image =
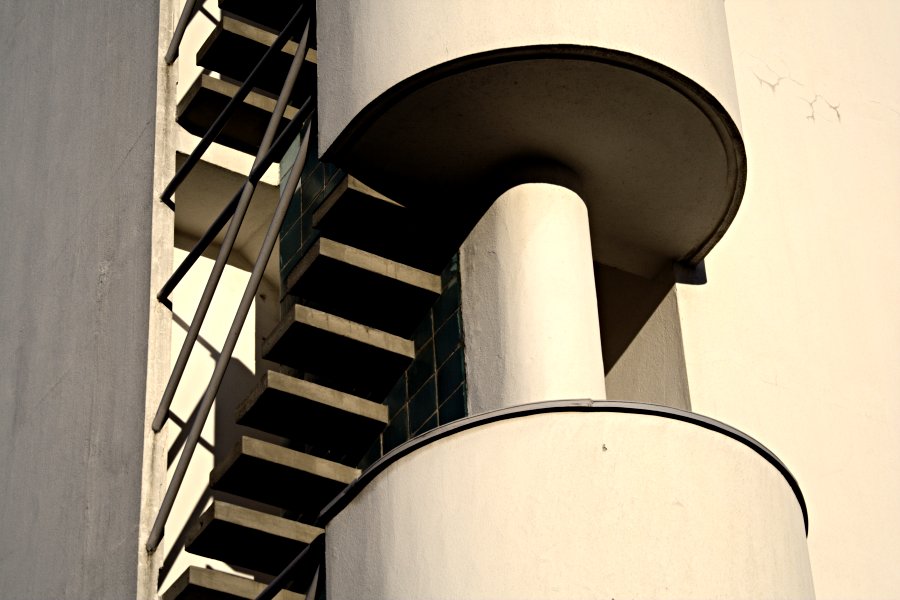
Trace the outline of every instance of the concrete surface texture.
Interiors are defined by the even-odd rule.
[[[387,467],[326,527],[329,600],[365,598],[557,598],[570,600],[594,598],[813,598],[813,590],[801,507],[788,482],[773,465],[745,444],[698,425],[651,415],[612,413],[556,413],[525,416],[479,426],[426,445]]]
[[[0,292],[0,532],[0,592],[5,598],[134,598],[142,452],[151,245],[150,237],[155,119],[158,6],[154,2],[98,0],[65,3],[13,0],[0,3],[0,71],[3,81],[0,116],[0,273],[4,274]]]
[[[897,598],[900,593],[900,362],[900,220],[900,52],[900,3],[889,1],[784,2],[776,0],[729,0],[725,1],[749,166],[746,199],[731,229],[707,261],[708,286],[677,288],[692,408],[743,430],[766,444],[790,467],[804,491],[810,509],[810,554],[818,599]]]
[[[460,266],[468,390],[469,415],[479,414],[493,409],[536,401],[576,398],[605,399],[603,359],[586,207],[578,195],[562,187],[548,184],[524,184],[507,191],[497,200],[460,248]]]

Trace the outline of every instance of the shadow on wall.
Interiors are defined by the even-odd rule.
[[[668,270],[651,280],[594,262],[594,267],[607,394],[610,399],[639,401],[691,410],[674,276]]]
[[[257,382],[258,376],[239,360],[232,358],[229,362],[210,418],[214,419],[215,429],[214,444],[201,437],[198,444],[215,456],[215,465],[220,464],[229,454],[242,436],[251,434],[255,437],[269,439],[277,443],[282,439],[264,435],[259,432],[237,425],[234,420],[237,407],[250,393]],[[169,542],[166,557],[159,571],[158,581],[162,583],[170,572],[177,558],[183,552],[189,530],[206,508],[211,497],[272,512],[270,507],[257,506],[248,500],[212,490],[207,487],[199,498],[181,531]],[[182,449],[189,431],[198,417],[199,397],[189,417],[183,421],[173,414],[168,417],[178,429],[178,434],[167,455],[167,469],[172,467]],[[201,335],[196,340],[210,355],[213,360],[217,360],[221,353]],[[186,331],[190,325],[173,312],[172,317],[174,324]],[[258,573],[233,566],[234,570],[252,575],[258,575]]]

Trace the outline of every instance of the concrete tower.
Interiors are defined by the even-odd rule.
[[[900,587],[900,402],[900,245],[900,177],[899,4],[890,0],[194,0],[6,1],[0,7],[0,416],[0,597],[17,599],[300,600],[463,598],[895,598]]]
[[[665,407],[667,397],[614,398],[642,403],[606,401],[601,332],[634,315],[625,310],[600,324],[593,263],[645,280],[702,279],[702,261],[732,222],[743,194],[746,171],[724,8],[718,1],[686,2],[673,13],[642,2],[435,2],[347,0],[318,6],[319,128],[322,153],[400,203],[428,213],[434,227],[477,224],[460,250],[469,417],[414,440],[403,452],[384,458],[330,509],[325,530],[328,598],[550,597],[813,597],[805,534],[805,506],[797,484],[779,460],[753,440],[727,426]],[[649,371],[675,372],[647,357],[632,368]]]

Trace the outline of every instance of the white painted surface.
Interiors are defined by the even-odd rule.
[[[469,410],[470,415],[529,402],[576,398],[605,399],[604,373],[586,206],[576,193],[559,186],[547,184],[524,184],[507,191],[495,202],[460,249],[460,266]]]
[[[549,413],[496,422],[436,441],[397,461],[380,474],[327,526],[328,598],[332,600],[399,598],[557,598],[571,600],[582,598],[812,598],[813,594],[801,509],[788,483],[770,463],[744,444],[696,425],[655,416],[614,413]]]
[[[727,0],[727,10],[749,166],[747,191],[742,207],[729,233],[706,261],[710,284],[697,288],[678,286],[691,402],[695,410],[734,425],[761,440],[784,460],[803,486],[810,509],[810,552],[818,598],[837,599],[900,598],[900,329],[900,62],[900,3],[892,1],[785,2],[777,0]]]
[[[525,5],[519,0],[458,0],[451,2],[412,0],[341,0],[317,4],[318,71],[320,152],[324,152],[358,112],[392,86],[421,71],[453,59],[490,50],[540,44],[570,44],[599,47],[636,54],[675,69],[710,91],[739,123],[725,13],[722,0],[681,0],[675,8],[669,0],[566,0],[534,0]]]

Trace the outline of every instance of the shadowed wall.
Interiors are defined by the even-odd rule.
[[[0,3],[0,73],[2,77],[0,124],[0,357],[0,588],[6,598],[126,598],[135,596],[148,314],[158,4],[133,0],[84,0],[77,2],[12,0]]]

